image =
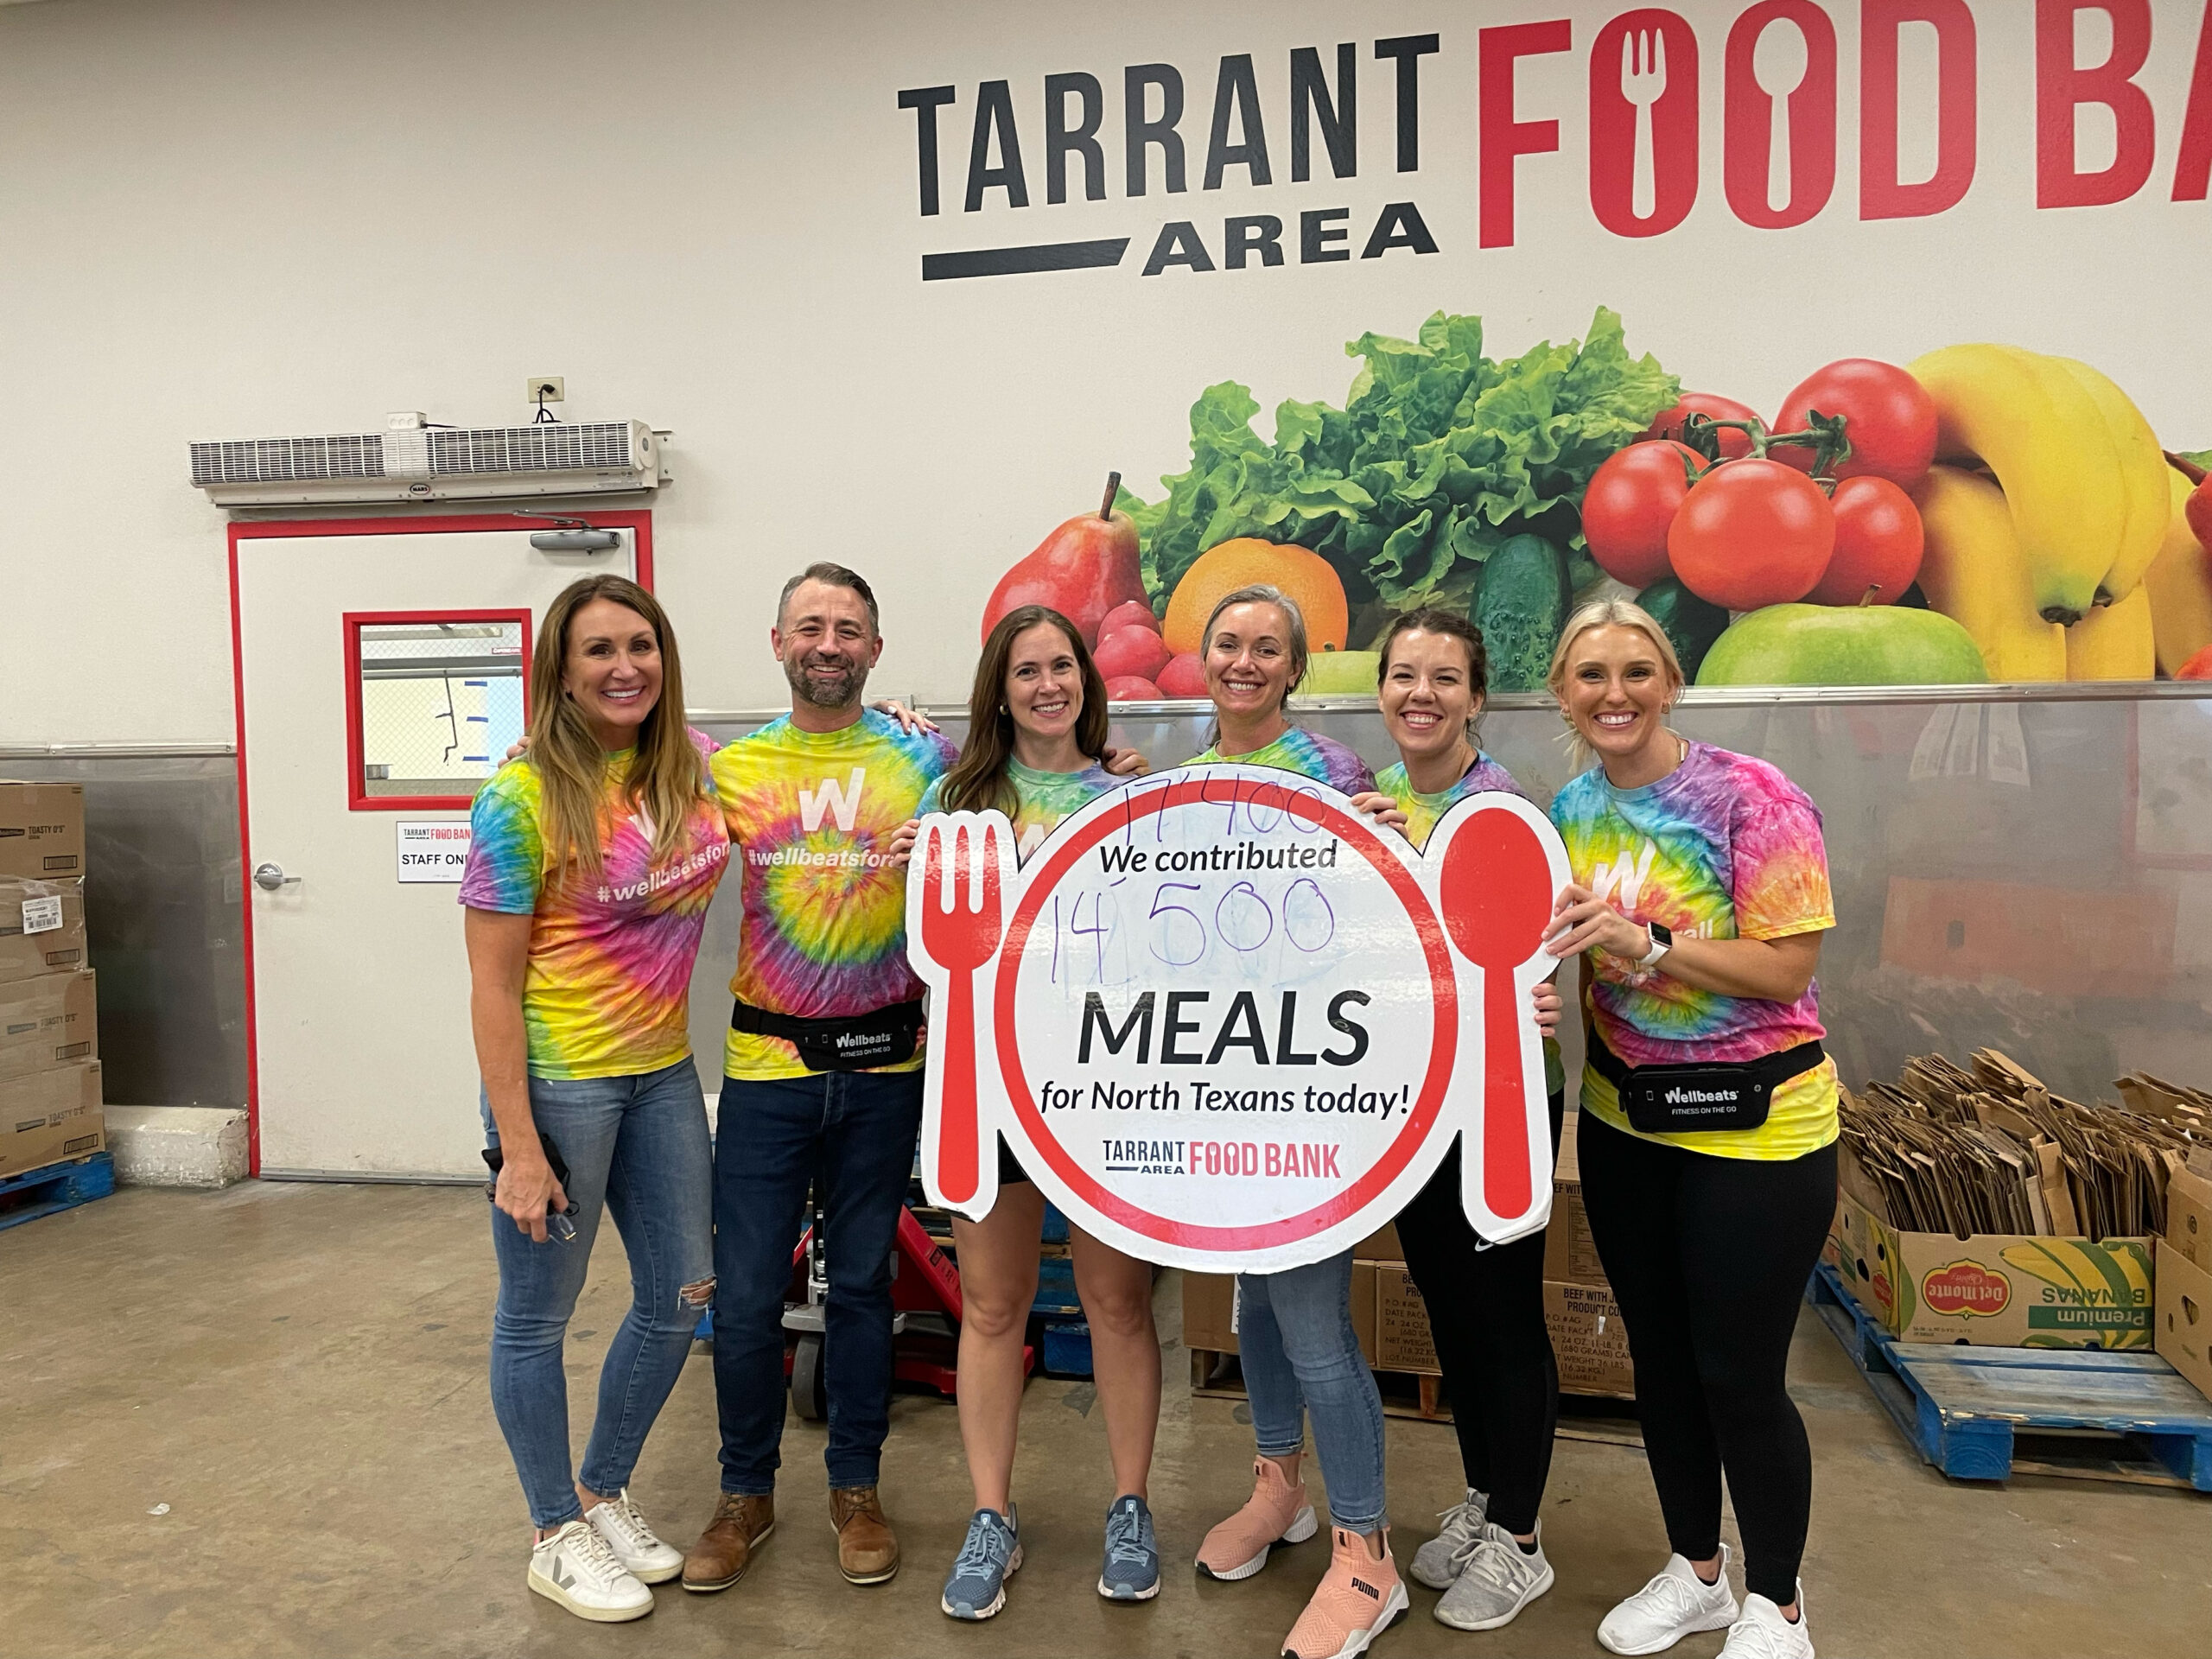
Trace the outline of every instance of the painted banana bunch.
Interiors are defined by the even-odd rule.
[[[1909,365],[1937,404],[1939,457],[1970,467],[1985,465],[1999,482],[2027,575],[2033,613],[2044,621],[2071,627],[2099,604],[2109,606],[2134,594],[2162,544],[2171,510],[2165,463],[2155,435],[2124,391],[2088,365],[1995,344],[1969,344],[1941,348]]]

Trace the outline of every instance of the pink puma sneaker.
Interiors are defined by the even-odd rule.
[[[1409,1599],[1389,1550],[1386,1529],[1381,1560],[1370,1557],[1363,1537],[1341,1528],[1333,1529],[1331,1566],[1284,1643],[1284,1659],[1350,1659],[1366,1651],[1373,1639],[1408,1611]]]
[[[1295,1543],[1313,1537],[1319,1528],[1302,1480],[1293,1486],[1276,1463],[1264,1457],[1255,1459],[1255,1491],[1244,1507],[1211,1529],[1196,1556],[1198,1571],[1217,1580],[1237,1581],[1256,1574],[1266,1564],[1270,1550],[1277,1542]]]

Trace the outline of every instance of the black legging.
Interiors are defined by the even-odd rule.
[[[1834,1144],[1784,1162],[1717,1157],[1631,1136],[1586,1111],[1580,1114],[1578,1148],[1583,1196],[1594,1243],[1616,1295],[1630,1350],[1648,1459],[1673,1549],[1694,1562],[1719,1553],[1723,1468],[1743,1539],[1746,1587],[1785,1607],[1793,1601],[1808,1523],[1812,1471],[1808,1440],[1784,1381],[1796,1313],[1834,1211],[1838,1163]]]
[[[1557,1368],[1545,1320],[1543,1294],[1543,1233],[1482,1250],[1462,1207],[1459,1145],[1455,1143],[1433,1176],[1395,1221],[1406,1262],[1426,1305],[1458,1436],[1467,1485],[1489,1495],[1487,1519],[1518,1535],[1533,1532],[1548,1477],[1557,1416]],[[1559,1146],[1564,1096],[1555,1092],[1549,1100],[1554,1154]]]

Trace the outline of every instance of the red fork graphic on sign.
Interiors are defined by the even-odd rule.
[[[1077,1224],[1140,1258],[1203,1269],[1274,1270],[1334,1255],[1389,1219],[1428,1179],[1455,1140],[1462,1146],[1463,1205],[1476,1230],[1498,1243],[1541,1229],[1549,1213],[1550,1172],[1542,1060],[1529,991],[1554,966],[1540,949],[1554,894],[1567,878],[1564,850],[1543,815],[1516,796],[1478,795],[1446,813],[1421,855],[1325,786],[1281,771],[1227,766],[1158,774],[1094,801],[1067,819],[1016,869],[1012,829],[997,813],[925,819],[908,896],[908,950],[932,995],[922,1149],[923,1180],[935,1200],[976,1217],[996,1202],[998,1137]]]

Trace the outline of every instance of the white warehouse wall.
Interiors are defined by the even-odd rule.
[[[1617,6],[1585,0],[1404,0],[1209,10],[1154,0],[1112,7],[607,0],[54,0],[0,9],[0,387],[9,400],[0,743],[227,741],[232,731],[223,516],[187,484],[188,440],[377,429],[391,409],[465,425],[523,420],[527,376],[565,376],[569,419],[639,418],[674,430],[674,483],[656,502],[660,588],[683,630],[696,705],[758,708],[782,695],[763,637],[780,581],[808,559],[839,556],[876,581],[887,609],[882,690],[944,699],[965,695],[982,601],[998,573],[1096,495],[1109,467],[1149,498],[1185,463],[1189,405],[1210,382],[1242,379],[1268,411],[1283,397],[1342,401],[1351,371],[1340,347],[1366,329],[1408,335],[1436,308],[1482,314],[1497,357],[1581,333],[1601,302],[1687,384],[1774,408],[1812,367],[1845,354],[1904,360],[1946,342],[1998,337],[2091,361],[2126,387],[2173,448],[2212,446],[2202,302],[2212,219],[2205,201],[2171,200],[2202,0],[2154,0],[2156,41],[2138,80],[2157,110],[2156,164],[2137,194],[2110,207],[2037,210],[2032,6],[1979,0],[1980,146],[1972,194],[1940,217],[1862,222],[1856,185],[1859,7],[1839,0],[1839,178],[1829,206],[1795,230],[1751,230],[1722,201],[1722,47],[1739,0],[1680,0],[1704,49],[1702,194],[1684,226],[1655,240],[1623,240],[1593,222],[1586,174],[1586,49]],[[1220,253],[1223,216],[1345,207],[1357,249],[1386,202],[1417,200],[1440,253],[1142,277],[1136,268],[1165,220],[1190,218]],[[1522,59],[1515,81],[1522,120],[1557,119],[1559,149],[1518,161],[1520,236],[1511,248],[1478,246],[1477,30],[1571,15],[1574,50]],[[1357,41],[1362,111],[1357,176],[1287,180],[1286,64],[1293,47]],[[1124,66],[1178,63],[1188,88],[1189,194],[1128,199],[1122,181],[1119,97]],[[1077,68],[1105,86],[1108,200],[1045,200],[1041,79]],[[1199,188],[1218,62],[1253,54],[1277,177]],[[923,284],[918,257],[937,250],[1129,235],[1121,269]],[[1032,203],[962,211],[978,82],[1007,78],[1022,126]],[[1424,62],[1418,168],[1392,168],[1393,79],[1372,41],[1435,30],[1443,45]],[[918,213],[915,122],[897,92],[945,83],[957,92],[942,123],[944,213]],[[1932,156],[1932,119],[1907,115],[1907,162]],[[1935,84],[1916,34],[1907,41],[1907,90]],[[2080,140],[2086,168],[2112,123],[2091,108]]]

